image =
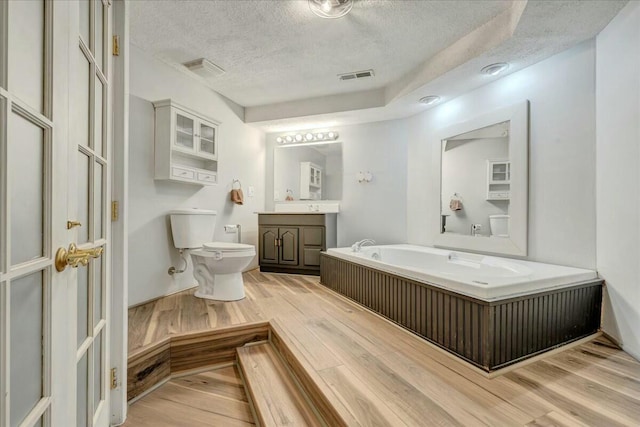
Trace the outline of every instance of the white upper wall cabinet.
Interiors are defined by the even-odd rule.
[[[155,110],[155,179],[164,180],[171,180],[200,185],[212,185],[217,183],[218,157],[218,127],[220,123],[214,120],[203,116],[170,100],[161,100],[153,103]]]

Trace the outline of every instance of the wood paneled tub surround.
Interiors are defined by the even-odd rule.
[[[603,282],[592,271],[484,256],[409,245],[391,245],[363,248],[361,253],[350,253],[351,249],[343,248],[331,250],[321,256],[321,284],[380,314],[425,339],[486,371],[491,372],[596,333],[600,326]],[[482,271],[483,266],[498,268],[495,260],[504,260],[509,278],[491,277],[496,271]],[[402,251],[429,251],[428,255],[402,253]],[[477,275],[477,280],[462,276],[468,271]],[[442,275],[447,265],[452,264],[453,269]],[[484,258],[485,264],[479,267],[473,262],[482,263]],[[471,290],[475,284],[476,296]],[[497,287],[489,290],[493,282]],[[537,267],[542,271],[531,271]]]

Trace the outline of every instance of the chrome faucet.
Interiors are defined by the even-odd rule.
[[[352,245],[352,251],[355,252],[360,252],[362,246],[366,245],[364,244],[369,244],[374,245],[376,244],[375,240],[369,239],[364,239],[362,240],[357,242]]]

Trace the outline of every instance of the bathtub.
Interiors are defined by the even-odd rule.
[[[327,254],[341,258],[413,280],[424,282],[469,296],[487,301],[494,301],[539,291],[552,290],[598,279],[595,271],[570,267],[490,256],[405,244],[398,245],[370,246],[363,246],[360,252],[353,252],[351,248],[336,248],[327,250]]]
[[[321,254],[320,267],[320,284],[383,316],[423,338],[487,372],[492,372],[530,357],[597,333],[600,326],[603,284],[594,271],[561,266],[410,245],[365,246],[357,253],[350,248],[335,248]]]

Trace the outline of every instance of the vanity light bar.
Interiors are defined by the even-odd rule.
[[[329,131],[325,132],[316,132],[296,133],[277,136],[275,141],[279,144],[304,143],[316,142],[325,141],[336,141],[339,135],[336,131]]]

